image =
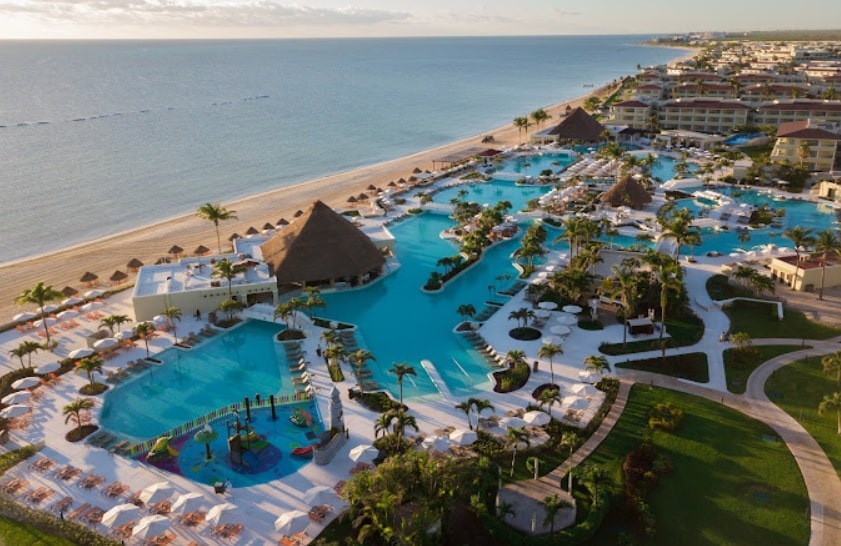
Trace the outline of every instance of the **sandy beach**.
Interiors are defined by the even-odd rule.
[[[0,324],[25,309],[13,303],[21,291],[42,281],[59,290],[68,285],[82,291],[86,288],[78,280],[87,271],[95,273],[105,287],[110,286],[108,279],[116,270],[126,271],[126,263],[134,257],[149,265],[165,255],[171,245],[178,245],[190,253],[199,245],[204,245],[216,252],[217,247],[213,224],[189,214],[50,253],[0,266],[0,273],[4,280],[0,288]],[[466,149],[480,147],[510,147],[529,140],[527,135],[518,133],[517,128],[510,124],[459,141],[371,166],[331,175],[293,186],[281,188],[232,202],[223,202],[223,206],[236,212],[239,219],[220,223],[224,251],[229,235],[235,232],[243,234],[251,225],[258,229],[266,222],[274,224],[282,217],[290,221],[297,210],[306,208],[319,198],[332,207],[346,207],[348,197],[366,190],[367,185],[386,187],[389,181],[409,177],[415,167],[432,170],[434,160]],[[529,127],[529,133],[546,128],[556,122],[567,106],[574,108],[582,104],[588,96],[605,92],[605,88],[599,88],[584,96],[544,109],[553,117],[541,127]],[[493,144],[481,144],[482,135],[494,135]],[[196,202],[196,209],[204,203]]]

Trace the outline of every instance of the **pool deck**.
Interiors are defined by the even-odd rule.
[[[335,385],[341,394],[349,440],[329,466],[307,465],[299,472],[268,483],[247,487],[237,487],[236,476],[232,472],[233,490],[224,496],[214,494],[213,488],[110,453],[102,449],[65,442],[64,435],[69,429],[61,412],[62,407],[78,397],[78,389],[87,382],[86,377],[69,372],[54,386],[39,386],[40,398],[33,402],[28,425],[10,433],[11,440],[0,448],[0,452],[29,444],[45,444],[39,456],[46,456],[57,462],[55,468],[71,464],[83,470],[84,474],[95,472],[106,479],[101,487],[89,490],[77,486],[78,478],[65,483],[52,472],[38,473],[25,462],[6,473],[6,477],[23,477],[29,481],[29,491],[41,486],[54,490],[52,497],[41,504],[46,508],[56,500],[68,495],[74,499],[74,507],[87,503],[107,509],[125,501],[106,497],[100,493],[105,484],[120,480],[134,492],[161,481],[169,481],[175,488],[174,499],[179,493],[198,492],[205,501],[204,510],[223,502],[232,502],[240,508],[239,520],[245,527],[234,543],[250,545],[276,544],[280,536],[272,524],[280,514],[291,510],[308,511],[310,507],[302,500],[304,491],[316,485],[334,486],[338,481],[348,479],[353,464],[347,455],[351,448],[373,442],[375,414],[348,399],[348,389],[356,384],[349,373],[344,383]],[[683,262],[692,309],[705,321],[706,329],[702,340],[694,346],[668,350],[669,354],[703,351],[709,356],[710,380],[704,387],[726,393],[722,353],[730,344],[719,341],[720,332],[729,329],[728,317],[706,296],[705,281],[725,264],[735,260],[730,255],[714,258],[700,256],[695,263]],[[509,300],[478,330],[500,355],[514,348],[525,351],[528,362],[539,361],[539,372],[533,373],[525,388],[504,395],[488,392],[481,395],[495,405],[494,413],[501,417],[522,409],[532,402],[531,393],[535,387],[550,381],[549,362],[536,356],[542,341],[516,342],[507,335],[514,324],[508,318],[509,312],[531,304],[524,301],[522,291]],[[567,394],[582,370],[582,361],[591,354],[597,354],[600,342],[622,342],[623,327],[615,324],[598,331],[586,331],[574,326],[562,342],[564,353],[554,359],[555,379]],[[423,435],[434,436],[443,428],[467,428],[464,414],[453,406],[463,400],[442,396],[425,396],[418,400],[407,400]],[[82,318],[78,328],[61,332],[55,354],[40,352],[32,356],[32,366],[38,366],[65,357],[73,349],[86,346],[85,336],[98,330],[98,320],[89,321]],[[17,360],[8,353],[23,340],[41,341],[36,334],[12,330],[0,334],[0,374],[20,367]],[[312,359],[311,369],[316,400],[322,415],[326,420],[328,395],[333,384],[321,359]],[[190,528],[174,523],[170,529],[176,536],[175,544],[213,543],[208,523]],[[100,310],[105,314],[132,314],[129,290],[107,299]],[[105,372],[126,366],[127,361],[146,356],[141,342],[135,349],[120,352],[105,364]],[[304,541],[312,540],[342,508],[339,504],[320,522],[309,522]],[[178,325],[179,336],[191,331],[199,331],[204,324],[186,315]],[[157,352],[172,345],[173,339],[168,333],[150,341],[150,351]],[[314,330],[304,343],[308,354],[315,355],[319,335]],[[102,397],[96,397],[98,404],[93,413],[93,422],[97,423]],[[660,354],[656,351],[632,355],[635,360]],[[546,320],[544,338],[555,321],[553,317]],[[608,357],[611,366],[629,357]],[[100,524],[93,524],[102,534],[108,531]],[[599,400],[593,399],[589,411],[594,411]],[[361,220],[365,222],[382,222],[382,218]],[[780,287],[781,294],[788,297],[788,288]],[[552,411],[557,415],[564,412],[556,408]],[[405,207],[415,206],[411,199]],[[609,269],[610,262],[599,265]]]

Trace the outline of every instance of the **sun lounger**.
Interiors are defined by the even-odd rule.
[[[175,540],[175,535],[166,532],[147,541],[147,544],[154,546],[164,546],[171,543]]]
[[[93,507],[93,508],[84,514],[84,519],[91,523],[99,523],[101,520],[105,512],[102,508],[97,507]]]
[[[337,495],[341,495],[346,482],[345,480],[339,480],[333,487],[333,489],[336,493]]]
[[[329,506],[325,505],[318,505],[311,508],[308,513],[309,518],[314,521],[322,521],[326,516],[329,511]]]
[[[96,474],[89,474],[77,483],[78,486],[84,489],[92,489],[96,487],[105,481],[105,478]]]
[[[154,514],[160,514],[158,515],[169,514],[171,511],[172,505],[171,501],[167,499],[161,501],[149,508],[149,511]]]
[[[99,431],[87,437],[85,441],[85,445],[92,445],[97,442],[105,438],[109,434],[104,431]]]
[[[182,524],[186,526],[195,526],[206,520],[205,519],[205,513],[200,511],[194,511],[183,515],[178,521]]]
[[[122,539],[129,539],[132,535],[133,529],[137,522],[132,521],[115,528],[112,530],[112,534],[116,537]]]
[[[9,495],[13,495],[20,491],[24,488],[28,486],[28,481],[24,479],[20,478],[13,478],[0,485],[0,489]]]
[[[131,445],[129,441],[125,440],[121,440],[108,448],[109,453],[120,453],[124,450]]]
[[[91,506],[87,502],[75,509],[67,515],[67,518],[72,520],[76,519],[80,517],[85,513],[90,510]]]
[[[55,463],[53,460],[47,457],[42,457],[31,464],[29,468],[40,472],[44,472],[50,469]]]
[[[54,492],[50,489],[46,487],[41,487],[31,492],[27,497],[27,501],[34,504],[38,504],[44,500],[50,497]]]
[[[66,496],[61,499],[57,501],[52,505],[50,509],[54,512],[58,513],[62,513],[68,510],[72,506],[73,500],[71,496]]]
[[[117,497],[127,492],[128,486],[117,481],[112,483],[105,488],[101,491],[102,495],[113,498],[113,497]]]

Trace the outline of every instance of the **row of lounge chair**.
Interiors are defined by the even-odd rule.
[[[487,363],[493,367],[503,367],[507,361],[503,355],[499,355],[489,343],[479,334],[473,331],[468,331],[461,334],[471,343],[479,354],[485,359]]]

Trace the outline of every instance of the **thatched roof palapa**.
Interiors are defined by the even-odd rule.
[[[79,293],[76,289],[69,286],[65,286],[61,291],[67,298],[77,295]]]
[[[389,181],[387,185],[390,187],[394,187],[398,185],[397,184],[394,180],[390,181]]]
[[[169,254],[176,255],[176,256],[181,254],[185,251],[184,250],[183,248],[177,245],[173,245],[168,251],[167,253]]]
[[[252,226],[250,226],[246,232],[246,235],[252,235],[259,234],[259,230]]]
[[[235,232],[228,237],[228,240],[229,242],[235,240],[233,239],[238,239],[242,237],[237,233]]]
[[[199,255],[204,255],[210,252],[211,250],[205,246],[204,245],[200,245],[195,249],[194,250],[194,254]]]
[[[628,206],[632,208],[640,208],[644,205],[651,202],[652,198],[639,182],[635,181],[631,176],[627,176],[620,180],[609,190],[602,194],[599,200],[609,204],[614,207],[623,206]]]
[[[370,239],[343,216],[337,213],[321,201],[317,201],[302,218],[261,245],[262,254],[272,273],[281,282],[306,282],[358,276],[380,268],[384,265],[385,259]]]
[[[299,209],[293,214],[294,218],[298,218],[302,216],[304,213],[305,212]]]
[[[347,200],[348,203],[355,203],[357,202],[357,198],[355,196],[351,195]]]
[[[95,274],[91,272],[87,272],[80,278],[80,282],[87,283],[93,282],[97,280],[98,276]]]
[[[125,280],[129,277],[126,273],[119,270],[117,270],[111,275],[112,276],[108,279],[113,282],[120,282]]]
[[[566,116],[559,124],[550,130],[547,134],[556,137],[560,140],[578,140],[586,142],[597,142],[601,140],[604,127],[583,109],[579,107]]]
[[[372,185],[374,184],[369,184],[366,189],[369,191],[374,191],[376,190],[376,186]]]
[[[366,193],[362,192],[356,197],[360,200],[365,200],[369,199],[369,197]]]
[[[275,228],[276,227],[272,224],[267,222],[262,227],[263,230],[274,230]]]
[[[281,218],[277,223],[277,226],[284,226],[289,225],[289,220],[288,222],[285,218]]]
[[[127,268],[130,270],[134,270],[135,271],[144,265],[143,262],[136,258],[132,258],[127,264]]]

